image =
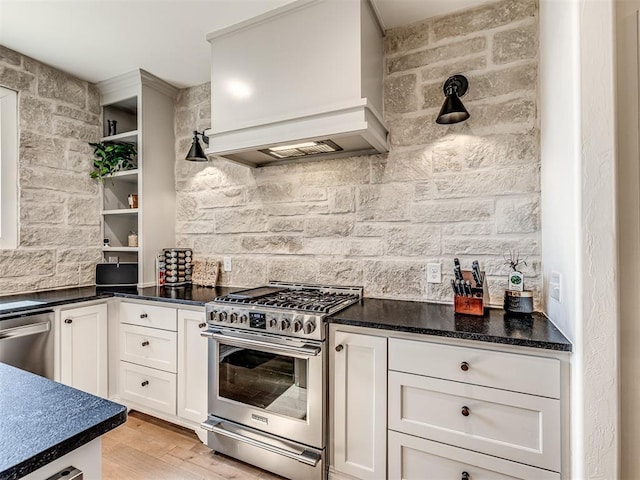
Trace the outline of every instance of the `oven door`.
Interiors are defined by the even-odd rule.
[[[209,338],[208,357],[209,366],[208,405],[209,414],[255,429],[293,441],[318,448],[324,448],[324,421],[326,414],[325,390],[324,343],[320,342],[230,329],[210,329],[202,334]]]

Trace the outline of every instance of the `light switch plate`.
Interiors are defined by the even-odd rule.
[[[427,263],[427,283],[442,283],[441,267],[441,263]]]
[[[556,271],[552,271],[550,276],[549,285],[549,289],[551,298],[557,300],[555,301],[561,302],[562,277],[560,273]]]
[[[231,257],[223,257],[223,271],[228,272],[232,271],[232,264]]]

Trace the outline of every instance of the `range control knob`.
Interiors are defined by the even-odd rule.
[[[248,324],[248,319],[247,315],[244,314],[240,316],[240,323],[243,324]]]
[[[300,320],[296,319],[293,323],[293,332],[297,332],[301,331],[303,327],[303,323]]]
[[[217,321],[218,319],[218,312],[215,310],[214,310],[210,312],[210,320],[213,321]]]
[[[238,315],[234,312],[235,313],[231,313],[229,321],[231,322],[229,323],[236,323],[238,318]]]
[[[219,313],[219,321],[224,322],[228,321],[227,320],[227,313],[224,311],[223,311]]]
[[[314,332],[316,328],[316,324],[315,321],[310,319],[304,323],[304,333],[308,335]]]
[[[278,324],[277,320],[275,318],[271,318],[269,321],[269,328],[274,329],[276,329]]]
[[[290,327],[290,322],[289,320],[285,318],[286,319],[282,319],[280,323],[280,329],[281,331],[285,331],[289,329]]]

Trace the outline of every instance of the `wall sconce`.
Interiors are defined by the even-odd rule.
[[[445,96],[445,101],[436,120],[437,124],[452,124],[464,121],[470,117],[470,115],[462,103],[460,99],[466,92],[468,88],[468,80],[463,75],[455,75],[448,78],[443,85],[443,89]]]
[[[206,145],[210,144],[209,143],[209,138],[205,135],[204,131],[201,133],[197,131],[193,131],[193,139],[192,144],[188,153],[185,158],[185,160],[190,161],[204,162],[209,161],[203,150],[200,144],[198,138],[199,134]]]

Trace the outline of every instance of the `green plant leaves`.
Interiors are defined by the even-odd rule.
[[[95,170],[90,173],[90,177],[104,182],[104,177],[111,175],[119,171],[127,170],[136,168],[136,148],[134,144],[130,143],[124,143],[105,142],[93,143],[89,142],[89,144],[94,150],[93,166]]]

